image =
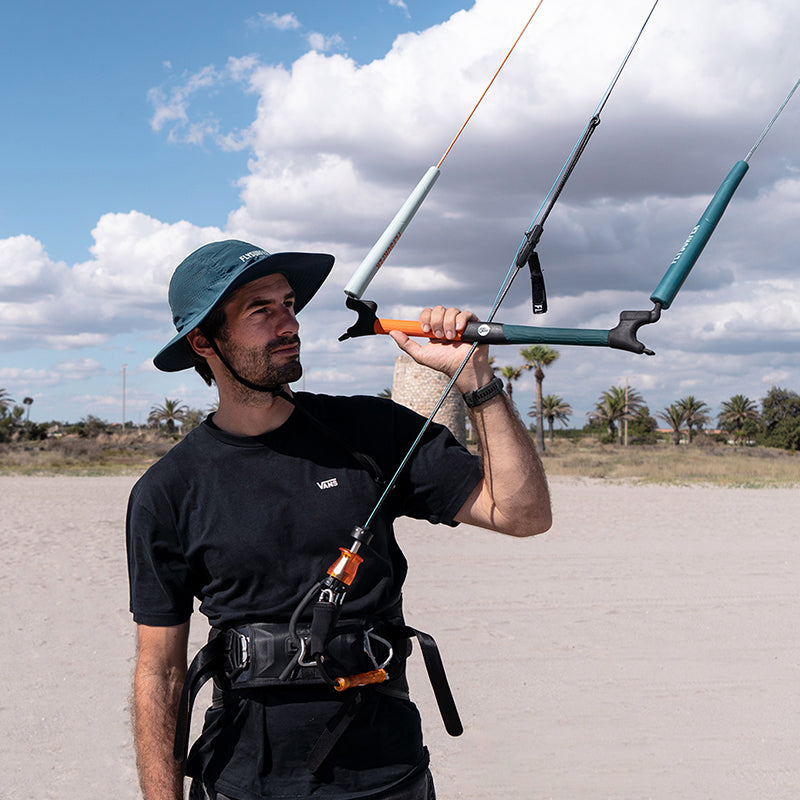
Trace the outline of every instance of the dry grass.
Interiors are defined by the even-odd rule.
[[[140,474],[158,458],[169,450],[174,442],[159,433],[148,431],[106,434],[92,438],[70,435],[37,442],[21,442],[0,444],[0,474],[43,475],[63,474],[78,475]]]
[[[674,446],[666,443],[657,445],[620,447],[615,445],[602,445],[591,439],[575,442],[557,438],[553,444],[548,442],[543,458],[546,472],[550,475],[636,481],[645,483],[696,484],[754,488],[800,486],[800,453],[760,447],[736,447],[725,445],[689,445]]]

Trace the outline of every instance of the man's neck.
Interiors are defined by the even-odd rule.
[[[275,430],[285,423],[293,411],[293,405],[286,399],[267,393],[255,398],[251,397],[249,402],[243,402],[241,398],[232,396],[223,390],[220,394],[219,409],[214,413],[213,420],[215,425],[225,432],[239,436],[257,436]],[[284,387],[285,392],[291,394],[288,387]]]

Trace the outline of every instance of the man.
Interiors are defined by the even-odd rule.
[[[271,797],[428,800],[434,796],[418,713],[408,698],[403,667],[411,630],[403,626],[400,602],[406,563],[393,535],[392,521],[401,514],[453,525],[462,522],[522,537],[546,531],[552,520],[545,477],[531,441],[491,372],[485,347],[478,348],[457,380],[481,444],[481,460],[468,454],[441,425],[429,429],[360,540],[363,562],[311,663],[305,648],[310,636],[298,629],[312,615],[309,601],[336,555],[366,520],[421,426],[421,417],[385,399],[333,397],[291,392],[287,385],[301,376],[297,313],[309,302],[332,268],[332,256],[296,253],[270,254],[245,242],[225,241],[203,246],[178,265],[170,285],[170,304],[178,333],[153,361],[160,370],[175,371],[193,367],[219,390],[219,409],[146,472],[131,492],[127,523],[131,609],[137,624],[137,660],[134,683],[134,724],[141,786],[146,800],[176,800],[183,797],[182,765],[173,756],[173,738],[186,721],[178,712],[182,689],[203,672],[215,675],[215,694],[202,734],[184,765],[192,780],[191,797],[248,800]],[[418,362],[452,376],[468,347],[452,340],[474,316],[455,308],[423,310],[419,323],[439,340],[422,346],[397,331],[391,334],[401,349]],[[194,597],[212,625],[212,639],[187,674],[187,642]],[[332,679],[362,672],[370,663],[388,673],[368,687],[334,691]],[[210,648],[223,659],[224,667],[202,655]]]

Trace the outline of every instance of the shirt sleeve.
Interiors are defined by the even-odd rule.
[[[446,427],[432,422],[411,458],[404,473],[398,480],[399,500],[398,514],[437,523],[456,525],[454,518],[483,476],[480,459],[461,445]],[[397,405],[398,428],[401,432],[400,440],[412,440],[419,432],[423,418],[403,407]]]
[[[193,608],[193,598],[188,567],[178,535],[170,515],[159,509],[148,495],[146,482],[141,481],[134,487],[129,500],[126,524],[126,535],[131,612],[136,623],[153,626],[170,626],[184,623],[190,618]]]

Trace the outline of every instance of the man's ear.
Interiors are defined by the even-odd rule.
[[[207,359],[214,355],[214,351],[210,343],[198,327],[186,334],[186,339],[192,349],[200,356]]]

